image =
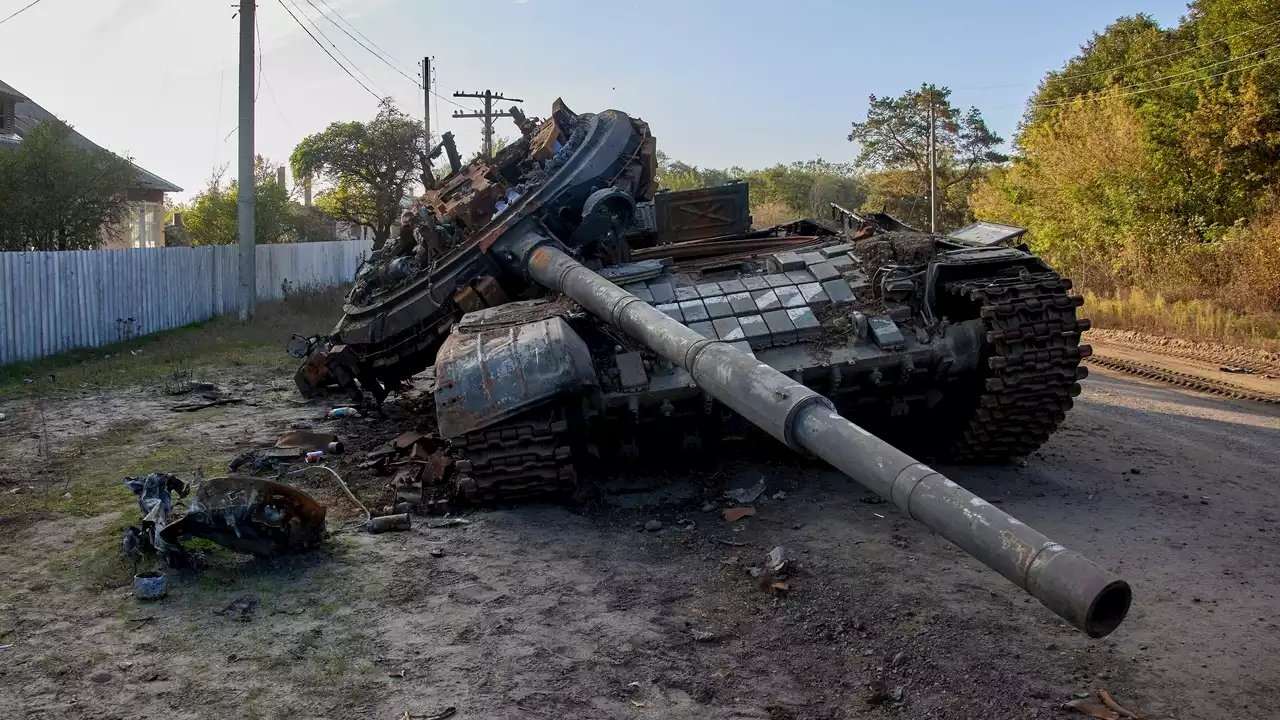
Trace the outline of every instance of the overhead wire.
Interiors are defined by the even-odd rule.
[[[382,101],[381,97],[362,82],[326,48],[320,42],[311,32],[284,3],[284,0],[277,0],[290,16],[311,38],[335,63],[358,84],[377,100]]]
[[[254,31],[257,44],[258,64],[257,71],[258,75],[254,93],[254,100],[255,106],[257,101],[261,87],[263,71],[263,56],[261,34],[259,29],[257,12],[254,16]]]
[[[269,80],[264,77],[263,80],[268,88],[268,93],[271,98],[279,116],[287,131],[291,134],[293,133],[278,101],[275,95]]]
[[[1273,26],[1280,25],[1280,19],[1242,31],[1211,40],[1198,45],[1126,64],[1094,71],[1073,73],[1066,70],[1056,71],[1049,71],[1061,73],[1059,77],[1065,79],[1084,78],[1111,73],[1144,65],[1197,50],[1207,48],[1234,38],[1248,35]],[[976,90],[1003,89],[1025,87],[1025,83],[1015,83],[1011,84],[988,85],[971,87],[953,88],[953,90],[969,91]],[[1232,60],[1259,54],[1262,50],[1251,54],[1222,61],[1216,64],[1223,64]]]
[[[331,17],[318,7],[310,0],[306,0],[318,13],[353,41],[396,72],[417,86],[422,87],[419,80],[409,75],[387,59],[381,54],[362,42],[340,25]],[[361,33],[348,21],[341,17],[325,0],[320,0],[333,15],[341,19],[368,42],[373,43]]]
[[[1202,78],[1198,77],[1176,83],[1141,89],[1130,92],[1102,94],[1088,94],[1049,103],[1030,104],[1030,108],[1052,108],[1087,100],[1108,100],[1126,97],[1178,87],[1225,76],[1231,73],[1245,70],[1280,61],[1280,56],[1276,56],[1243,66],[1234,68]]]
[[[1069,73],[1064,70],[1062,77],[1074,79],[1109,73],[1140,66],[1200,49],[1203,49],[1224,41],[1256,32],[1273,26],[1280,25],[1280,20],[1270,22],[1253,28],[1214,39],[1204,43],[1165,54],[1110,68],[1082,73]]]
[[[365,72],[342,51],[319,27],[301,7],[297,4],[296,0],[289,0],[290,3],[315,31],[322,38],[330,45],[333,49],[355,72],[360,74],[383,98],[388,95],[372,78],[369,74]]]
[[[354,25],[330,6],[327,0],[320,0],[322,4],[341,20],[362,38],[379,51],[387,58],[404,69],[409,72],[417,72],[410,70],[408,65],[398,60],[388,52],[369,38]]]
[[[0,26],[29,9],[39,3],[42,0],[34,0],[30,3],[6,17],[0,20]]]

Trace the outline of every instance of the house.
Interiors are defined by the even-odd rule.
[[[131,206],[129,216],[117,228],[104,228],[102,247],[107,249],[157,247],[164,247],[165,193],[181,192],[182,188],[134,164],[138,181],[126,190]],[[8,84],[0,80],[0,149],[12,149],[20,144],[24,135],[33,127],[46,120],[58,120],[54,115]],[[72,129],[71,140],[83,149],[109,152]]]

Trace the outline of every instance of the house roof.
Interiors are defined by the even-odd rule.
[[[60,120],[55,115],[31,100],[8,84],[0,80],[0,92],[16,96],[20,99],[15,106],[15,128],[18,138],[22,137],[32,128],[45,120]],[[165,192],[182,192],[182,188],[138,166],[130,161],[130,163],[138,173],[137,187],[150,190],[159,190]],[[84,149],[110,152],[88,139],[73,128],[69,133],[73,143]]]
[[[23,95],[11,86],[1,80],[0,81],[0,95],[8,95],[13,96],[19,99],[26,99]]]

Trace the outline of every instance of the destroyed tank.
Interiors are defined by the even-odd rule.
[[[649,447],[698,449],[727,434],[757,427],[789,447],[822,458],[966,550],[1093,636],[1108,634],[1128,612],[1128,585],[980,499],[857,424],[892,433],[905,427],[947,461],[1003,459],[1031,452],[1049,437],[1079,392],[1082,330],[1070,284],[1024,248],[982,247],[915,231],[884,215],[865,217],[833,206],[832,221],[803,221],[759,231],[743,225],[744,187],[684,196],[655,193],[656,142],[643,122],[613,110],[578,116],[558,101],[546,122],[516,116],[523,137],[493,157],[462,167],[446,137],[451,168],[402,219],[401,232],[361,266],[336,331],[295,348],[306,360],[295,378],[304,395],[338,384],[368,407],[432,366],[436,420],[454,463],[452,472],[429,472],[423,497],[484,501],[568,493],[582,468],[622,462]]]
[[[916,231],[885,215],[861,216],[833,205],[830,221],[807,220],[752,232],[745,184],[654,196],[655,142],[643,123],[616,112],[577,116],[558,101],[546,123],[520,117],[523,137],[491,159],[452,169],[405,217],[400,234],[361,267],[340,323],[297,374],[304,394],[334,380],[374,404],[417,372],[436,366],[439,432],[465,453],[460,491],[474,499],[496,499],[573,490],[579,459],[626,460],[652,448],[700,448],[737,429],[734,418],[696,386],[685,372],[532,282],[493,247],[522,223],[558,238],[604,277],[707,338],[720,339],[826,396],[848,417],[930,457],[946,461],[997,461],[1029,454],[1047,440],[1071,406],[1089,348],[1078,343],[1088,321],[1077,319],[1069,282],[1024,248],[984,247]],[[572,368],[538,364],[540,351],[575,359]],[[502,449],[501,437],[538,438]]]

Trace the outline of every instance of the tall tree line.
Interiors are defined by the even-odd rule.
[[[1104,291],[1144,288],[1173,299],[1206,298],[1243,312],[1280,312],[1280,5],[1272,0],[1195,0],[1178,26],[1164,29],[1148,16],[1123,17],[1093,37],[1060,70],[1049,73],[1029,101],[1015,144],[1014,162],[992,173],[974,192],[971,206],[980,217],[1028,226],[1031,243],[1093,289]]]

